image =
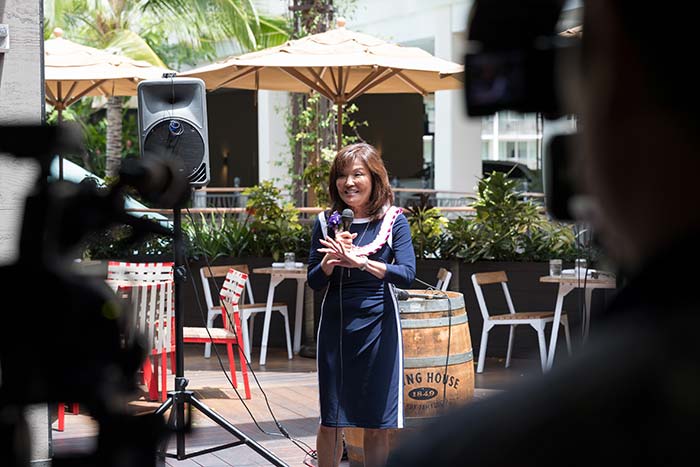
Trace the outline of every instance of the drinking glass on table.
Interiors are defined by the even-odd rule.
[[[561,276],[562,272],[562,260],[560,259],[551,259],[549,262],[549,275],[554,277],[558,277]]]
[[[295,260],[295,253],[293,252],[287,252],[285,253],[284,254],[284,267],[288,269],[293,269],[296,267]]]

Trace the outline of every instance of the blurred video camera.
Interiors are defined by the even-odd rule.
[[[471,116],[486,116],[506,109],[524,113],[539,113],[549,120],[555,120],[572,113],[563,97],[563,71],[577,62],[580,38],[562,35],[557,31],[565,0],[475,0],[468,22],[468,51],[465,57],[465,94],[467,114]],[[569,175],[571,163],[571,148],[576,136],[572,134],[554,136],[545,151],[544,162],[544,180],[546,208],[550,215],[561,220],[574,219],[568,205],[576,190]]]
[[[0,466],[26,466],[30,449],[27,424],[22,409],[29,404],[76,402],[85,406],[99,425],[97,451],[83,455],[54,457],[53,466],[155,466],[156,450],[167,431],[162,417],[153,415],[134,416],[126,411],[126,398],[136,387],[136,373],[145,357],[145,347],[137,340],[124,339],[130,328],[130,315],[101,279],[78,274],[72,267],[73,251],[87,234],[119,224],[131,225],[134,238],[146,234],[172,235],[172,230],[158,223],[129,214],[124,208],[126,188],[136,190],[142,198],[164,207],[180,205],[188,198],[191,189],[176,162],[154,158],[129,161],[122,166],[118,182],[109,187],[99,188],[93,183],[75,183],[50,179],[50,166],[57,153],[79,153],[81,137],[63,127],[37,126],[0,126],[0,153],[19,159],[32,159],[38,163],[39,171],[25,204],[17,262],[0,267],[0,281],[3,285],[5,304],[14,303],[22,306],[5,306],[0,338]]]

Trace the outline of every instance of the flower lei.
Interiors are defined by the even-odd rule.
[[[399,207],[391,206],[385,213],[378,233],[374,240],[365,246],[359,246],[354,248],[354,253],[360,256],[369,256],[377,252],[387,241],[392,232],[393,225],[398,215],[402,213],[403,209]],[[329,217],[327,221],[328,231],[336,232],[342,221],[341,216],[336,210]]]
[[[393,224],[399,214],[403,212],[402,208],[394,206],[391,206],[384,215],[380,229],[374,240],[367,245],[355,248],[354,252],[359,256],[369,256],[377,252],[387,242],[389,237],[392,233]]]

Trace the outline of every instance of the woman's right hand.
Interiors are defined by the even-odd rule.
[[[354,247],[352,240],[358,235],[348,232],[337,232],[334,238],[330,237],[319,240],[324,247],[317,250],[325,254],[321,264],[322,269],[326,275],[330,276],[336,266],[348,266],[346,263],[349,257],[356,258],[352,251]]]
[[[346,251],[351,251],[354,246],[352,242],[357,236],[357,233],[351,233],[348,231],[342,231],[340,232],[336,232],[335,236],[335,240],[342,244]]]

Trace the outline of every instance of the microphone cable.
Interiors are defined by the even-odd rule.
[[[347,268],[341,267],[339,285],[339,357],[340,377],[338,393],[338,398],[336,406],[335,424],[334,445],[332,461],[333,459],[333,466],[337,457],[339,422],[339,411],[342,397],[344,382],[344,371],[343,348],[344,321],[342,292],[343,278],[345,270],[346,268],[349,275],[351,269]]]
[[[244,352],[243,357],[249,370],[262,394],[269,412],[280,433],[269,432],[263,429],[258,422],[238,390],[234,385],[226,369],[216,346],[213,342],[213,338],[207,326],[202,303],[196,284],[188,263],[186,262],[186,266],[196,298],[199,311],[206,330],[217,358],[220,368],[255,425],[261,432],[269,436],[283,437],[288,439],[308,456],[315,458],[314,450],[304,442],[291,436],[288,431],[277,419],[270,405],[268,397],[261,385]],[[239,336],[236,329],[235,322],[228,309],[224,306],[224,311],[227,315],[228,320],[231,325],[232,331],[237,340],[239,347],[243,336]],[[194,228],[195,236],[201,240],[200,233],[188,207],[186,209],[188,216]],[[202,254],[207,267],[211,276],[213,276],[210,262],[206,254]],[[212,278],[217,289],[220,290],[219,285],[213,277]]]
[[[447,377],[449,366],[449,362],[451,346],[452,322],[452,308],[449,295],[445,292],[436,288],[432,285],[427,283],[416,277],[415,280],[420,283],[427,286],[427,290],[430,290],[434,292],[438,292],[442,298],[446,298],[448,306],[448,327],[447,348],[445,362],[445,369],[443,379],[443,410],[445,410],[447,405]]]

